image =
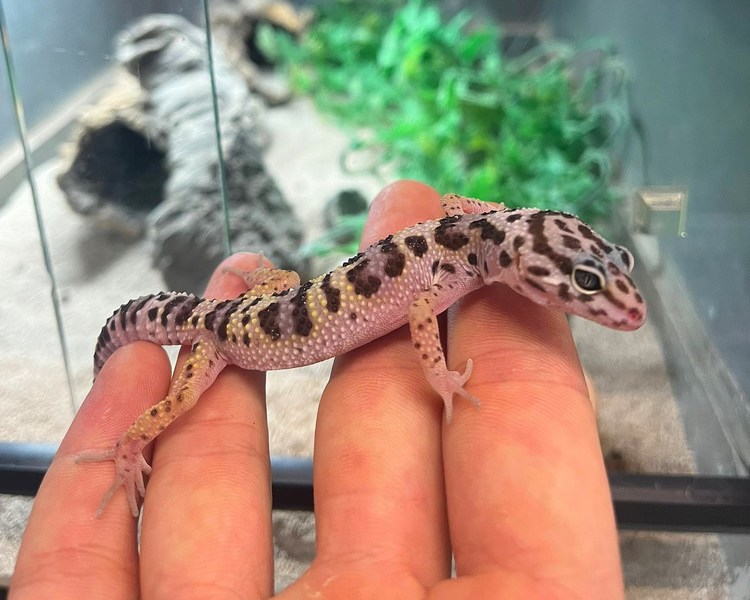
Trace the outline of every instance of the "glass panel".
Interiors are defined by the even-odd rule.
[[[143,0],[125,3],[33,0],[24,3],[6,2],[7,31],[15,66],[17,98],[24,108],[41,219],[46,227],[52,273],[58,284],[62,327],[39,322],[27,332],[50,350],[43,353],[29,343],[25,352],[44,363],[23,372],[28,387],[39,389],[37,372],[55,372],[61,368],[57,337],[64,334],[75,404],[79,405],[90,387],[93,344],[110,312],[129,299],[173,287],[197,292],[212,268],[226,253],[212,94],[204,22],[204,7],[201,0]],[[45,380],[44,402],[29,403],[24,387],[16,386],[11,395],[26,407],[13,421],[27,423],[22,438],[40,439],[33,429],[55,419],[57,427],[45,426],[43,440],[58,441],[74,411],[67,385]],[[4,268],[20,272],[40,247],[35,224],[11,220],[10,209],[29,211],[33,205],[28,186],[21,186],[0,222],[12,232]],[[182,219],[188,195],[197,190],[195,203],[204,198],[202,221],[215,227],[201,249],[203,261],[191,279],[185,277],[187,256],[185,250],[195,232],[195,219]],[[14,312],[35,314],[24,294],[34,287],[27,284],[14,298],[28,307]],[[2,136],[13,132],[11,111],[0,112]],[[158,69],[173,60],[183,79],[167,77]],[[0,179],[12,189],[14,181],[4,173]],[[184,175],[188,170],[196,174],[192,180]],[[20,317],[13,326],[23,327]]]
[[[603,35],[615,43],[630,67],[632,140],[623,160],[623,183],[632,200],[634,220],[630,236],[644,266],[636,278],[644,285],[651,305],[651,322],[661,359],[648,350],[638,357],[630,393],[643,386],[642,400],[624,402],[620,419],[612,420],[612,436],[620,439],[636,470],[690,470],[702,473],[746,475],[750,457],[750,324],[750,243],[747,233],[750,222],[750,172],[744,159],[750,149],[750,123],[746,98],[750,97],[750,9],[745,5],[727,5],[721,10],[703,3],[616,3],[617,8],[583,0],[559,5],[545,3],[545,18],[557,35],[579,39]],[[662,394],[649,381],[670,376]]]

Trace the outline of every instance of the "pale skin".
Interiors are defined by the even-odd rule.
[[[471,294],[450,311],[445,344],[448,368],[461,372],[470,357],[475,365],[466,389],[481,400],[481,408],[457,396],[452,422],[446,425],[442,403],[426,382],[406,326],[336,360],[332,377],[321,399],[316,428],[314,464],[317,553],[310,570],[277,597],[290,600],[308,598],[350,599],[619,598],[624,597],[614,518],[591,402],[564,314],[536,305],[502,286],[490,286]],[[269,457],[263,374],[227,367],[190,412],[159,436],[146,456],[152,465],[143,517],[140,556],[136,548],[136,526],[121,490],[101,517],[94,517],[103,491],[111,482],[111,463],[76,465],[72,455],[85,448],[109,446],[139,413],[163,398],[169,385],[169,364],[163,349],[147,342],[137,342],[119,349],[106,364],[69,430],[37,496],[17,561],[10,597],[15,600],[37,598],[206,598],[257,599],[273,596]],[[439,193],[416,182],[399,182],[384,189],[374,201],[362,240],[364,246],[413,223],[442,216]],[[230,269],[255,269],[257,256],[243,253],[227,259],[209,282],[206,297],[229,298],[243,292],[244,284]],[[450,579],[451,552],[455,555],[457,578]]]

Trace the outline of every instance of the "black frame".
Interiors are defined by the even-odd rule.
[[[667,531],[750,534],[750,478],[689,475],[639,474],[612,473],[609,478],[618,527],[622,529],[643,529]],[[0,443],[0,493],[29,496],[35,495],[56,451],[54,444]],[[313,511],[312,460],[303,458],[272,457],[271,461],[272,471],[273,508],[277,510]]]

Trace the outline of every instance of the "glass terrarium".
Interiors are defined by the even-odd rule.
[[[369,200],[392,179],[408,178],[484,200],[576,213],[634,253],[634,277],[649,304],[649,320],[638,332],[625,334],[573,317],[570,321],[594,401],[621,534],[621,550],[628,593],[632,598],[731,598],[747,596],[750,435],[750,172],[745,163],[750,147],[750,8],[740,4],[591,2],[330,1],[292,4],[270,0],[134,0],[124,3],[83,0],[0,0],[4,58],[0,91],[0,276],[4,282],[0,316],[0,403],[3,528],[1,577],[7,582],[31,502],[10,494],[30,495],[91,385],[92,353],[101,327],[115,308],[132,298],[166,289],[199,294],[221,259],[235,251],[261,252],[279,267],[296,270],[305,279],[326,272],[356,252]],[[312,508],[310,460],[317,402],[332,366],[329,362],[268,375],[268,405],[277,508]],[[280,512],[275,516],[284,566],[277,574],[277,587],[286,586],[311,558],[312,515]]]

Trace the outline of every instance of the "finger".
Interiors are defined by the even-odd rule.
[[[324,588],[333,598],[370,584],[388,591],[387,597],[406,597],[450,573],[450,554],[447,540],[440,444],[440,423],[441,405],[424,380],[406,328],[402,328],[336,359],[332,376],[321,401],[316,429],[314,475],[318,551],[313,566],[300,583],[306,591]],[[401,182],[385,188],[373,203],[363,235],[363,246],[414,223],[441,215],[438,195],[433,189],[415,182]]]
[[[135,342],[115,352],[103,368],[62,442],[38,492],[19,553],[12,583],[13,598],[135,598],[139,594],[136,536],[137,521],[132,517],[123,493],[116,494],[102,518],[96,518],[96,510],[105,491],[112,483],[113,469],[112,462],[76,464],[72,456],[83,449],[109,447],[132,423],[135,416],[162,398],[166,392],[169,378],[169,362],[163,349],[144,342]]]
[[[501,570],[508,593],[530,583],[539,597],[552,589],[576,590],[576,597],[617,597],[622,586],[612,505],[597,436],[596,423],[570,331],[563,314],[532,303],[503,286],[495,286],[473,293],[459,305],[449,337],[449,361],[455,369],[472,357],[475,367],[467,388],[483,401],[479,412],[470,406],[458,406],[455,422],[444,431],[444,458],[450,528],[458,575],[475,576]]]
[[[196,406],[157,438],[153,461],[153,471],[145,499],[141,548],[141,566],[144,598],[184,597],[189,589],[191,597],[224,595],[228,597],[267,598],[272,592],[272,559],[270,469],[263,374],[230,367],[224,369],[212,386],[202,394]],[[206,291],[206,297],[225,299],[235,297],[245,291],[245,284],[237,275],[224,271],[226,266],[253,271],[258,265],[257,255],[243,254],[230,257],[218,267]]]

